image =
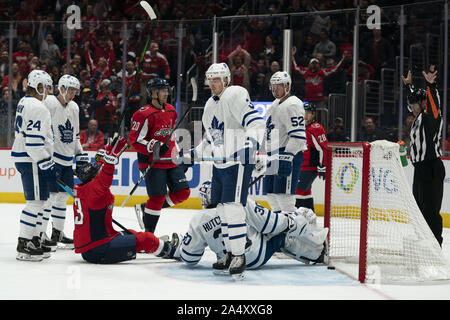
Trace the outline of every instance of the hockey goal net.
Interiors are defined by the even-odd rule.
[[[370,143],[365,142],[345,143],[328,143],[327,154],[327,166],[325,190],[325,213],[324,226],[329,228],[330,263],[337,268],[358,278],[359,282],[392,283],[419,282],[450,279],[450,267],[443,255],[439,245],[423,217],[416,203],[400,160],[398,144],[383,140]]]

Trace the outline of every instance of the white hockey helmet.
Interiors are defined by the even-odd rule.
[[[269,85],[271,92],[272,90],[272,86],[275,84],[283,84],[285,88],[286,88],[289,83],[289,88],[291,84],[292,83],[290,75],[285,71],[278,71],[273,74],[270,80],[270,85]]]
[[[209,81],[209,79],[217,78],[221,78],[224,84],[227,82],[227,85],[230,85],[231,79],[231,73],[229,68],[227,64],[225,63],[213,63],[208,69],[206,72],[206,77]]]
[[[62,76],[61,77],[58,82],[58,90],[60,90],[61,86],[65,86],[64,87],[66,90],[66,92],[68,88],[73,88],[77,89],[77,91],[76,95],[78,95],[80,92],[80,84],[79,80],[75,77],[71,75],[66,74]]]
[[[202,204],[203,207],[205,208],[209,205],[211,204],[211,181],[206,181],[200,186],[199,191],[199,193]]]
[[[53,83],[52,79],[48,73],[42,70],[33,70],[28,74],[27,81],[27,86],[34,88],[39,95],[44,96],[46,95],[48,90],[51,90]],[[42,84],[43,88],[43,93],[39,92],[38,88],[39,84]]]

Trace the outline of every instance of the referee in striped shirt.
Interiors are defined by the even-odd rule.
[[[445,169],[442,161],[440,158],[442,154],[441,136],[443,124],[443,120],[440,107],[440,99],[435,80],[437,75],[437,71],[434,65],[430,65],[428,72],[423,71],[422,73],[426,81],[426,89],[413,88],[411,71],[409,71],[406,78],[402,77],[404,83],[408,88],[408,108],[413,114],[415,118],[410,132],[411,148],[410,153],[412,163],[414,167],[413,190],[413,194],[420,210],[439,244],[442,246],[442,219],[440,212],[443,195],[445,173]]]

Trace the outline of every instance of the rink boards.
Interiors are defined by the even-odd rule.
[[[4,148],[0,150],[0,202],[7,203],[23,203],[25,202],[20,179],[20,175],[15,168],[13,160],[10,155],[10,148]],[[139,179],[140,175],[138,168],[137,157],[135,152],[129,151],[123,154],[116,168],[114,175],[113,184],[111,190],[115,197],[115,205],[121,205]],[[189,183],[191,190],[191,198],[177,207],[189,209],[200,209],[201,205],[198,193],[198,189],[204,181],[210,180],[212,169],[212,162],[202,162],[195,165],[186,172],[186,177]],[[443,158],[446,171],[446,177],[444,183],[444,194],[441,212],[443,217],[445,227],[450,227],[450,158]],[[312,192],[314,198],[316,213],[323,216],[324,193],[325,187],[324,181],[317,178],[313,185]],[[263,205],[267,206],[266,198],[263,190],[263,179],[261,179],[250,188],[249,193],[251,197]],[[147,197],[146,193],[145,184],[142,182],[128,202],[126,206],[131,206],[146,201]],[[410,163],[404,169],[411,186],[414,169]],[[89,156],[93,159],[96,151],[89,151]],[[72,203],[71,198],[68,203]],[[75,183],[79,182],[76,178]]]

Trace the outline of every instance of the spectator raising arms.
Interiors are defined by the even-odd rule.
[[[97,92],[94,85],[100,73],[98,70],[94,75],[91,80],[91,89],[97,102],[101,102],[96,106],[95,113],[95,118],[98,122],[99,128],[104,134],[106,139],[112,136],[113,132],[113,128],[116,120],[116,113],[118,109],[116,97],[114,95],[111,91],[111,81],[107,79],[102,80],[99,85],[99,91]]]
[[[301,76],[305,79],[305,96],[304,100],[310,102],[314,102],[317,108],[322,107],[325,100],[323,93],[324,79],[329,76],[335,74],[342,66],[344,60],[346,56],[344,54],[341,59],[335,67],[329,68],[321,69],[319,65],[319,60],[315,58],[311,59],[307,68],[297,65],[294,56],[296,52],[296,48],[295,45],[292,49],[292,68],[294,72]]]
[[[249,53],[238,44],[237,48],[228,55],[228,63],[230,67],[231,75],[231,81],[232,85],[238,85],[250,90],[250,79],[249,70],[251,59],[251,57]]]
[[[170,78],[170,69],[169,64],[167,58],[163,54],[159,52],[159,44],[155,41],[150,41],[150,49],[145,53],[144,58],[142,64],[142,68],[140,78],[140,94],[141,92],[140,106],[143,106],[147,104],[147,84],[150,79],[157,78],[163,78],[168,81]]]

